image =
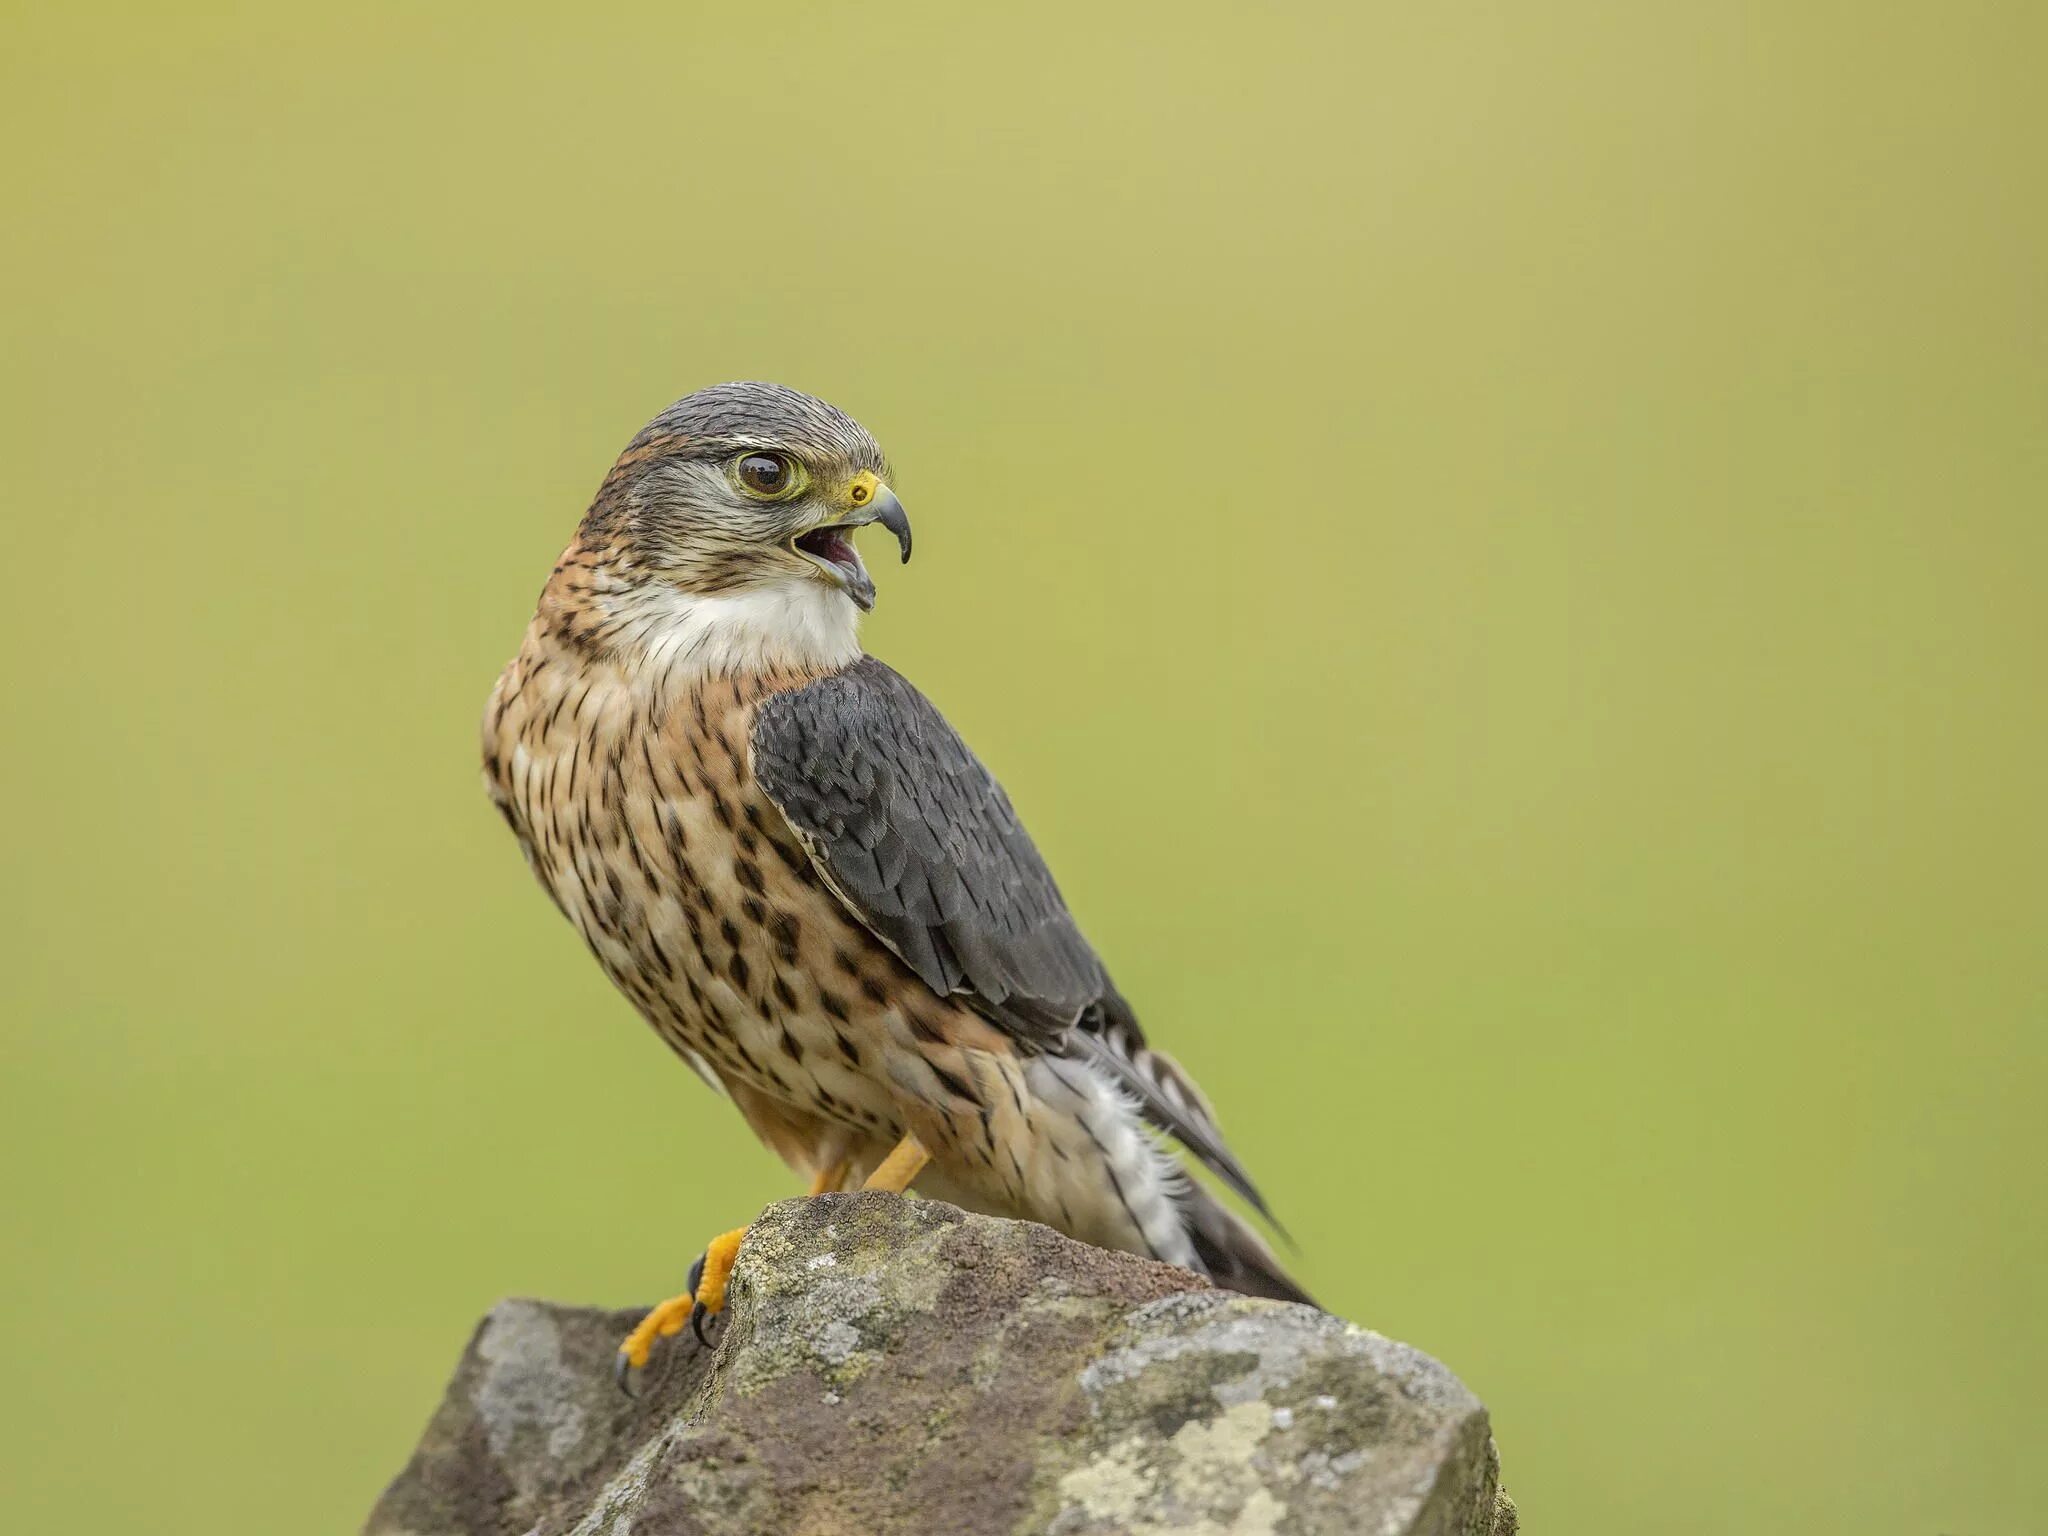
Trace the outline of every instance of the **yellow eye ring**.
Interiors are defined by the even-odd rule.
[[[757,450],[743,454],[732,461],[731,472],[735,483],[747,494],[757,499],[772,501],[786,499],[802,489],[804,478],[800,465],[786,454],[768,450]]]

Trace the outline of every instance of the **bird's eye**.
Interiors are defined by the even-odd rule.
[[[756,496],[769,499],[781,497],[796,484],[797,474],[792,462],[779,453],[756,452],[744,455],[735,462],[734,472],[742,487]]]

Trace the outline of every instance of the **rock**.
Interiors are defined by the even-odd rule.
[[[1041,1226],[967,1215],[949,1206],[876,1193],[784,1201],[763,1213],[742,1247],[726,1314],[706,1350],[685,1334],[663,1344],[635,1401],[621,1395],[610,1376],[616,1344],[638,1315],[510,1300],[482,1321],[412,1460],[371,1513],[368,1536],[828,1536],[1209,1533],[1507,1536],[1514,1528],[1483,1406],[1443,1367],[1419,1352],[1306,1307],[1235,1297],[1177,1269],[1075,1243]]]

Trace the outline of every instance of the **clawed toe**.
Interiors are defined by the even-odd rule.
[[[632,1384],[638,1371],[646,1367],[656,1340],[680,1332],[695,1304],[693,1293],[685,1292],[663,1302],[648,1312],[620,1345],[614,1364],[614,1376],[620,1387],[629,1397],[634,1395]]]
[[[613,1367],[614,1380],[628,1397],[636,1396],[634,1385],[638,1374],[647,1364],[656,1340],[678,1334],[687,1325],[700,1344],[710,1346],[704,1327],[705,1318],[723,1312],[733,1261],[747,1229],[739,1228],[714,1238],[688,1271],[688,1289],[653,1308],[621,1343]]]

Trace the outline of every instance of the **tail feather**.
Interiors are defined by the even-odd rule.
[[[1151,1047],[1126,1003],[1114,992],[1083,1017],[1068,1047],[1085,1053],[1133,1096],[1146,1119],[1175,1138],[1265,1218],[1279,1226],[1251,1178],[1224,1141],[1209,1104],[1191,1077],[1168,1055]]]
[[[1218,1286],[1244,1295],[1316,1305],[1303,1288],[1287,1274],[1267,1244],[1250,1225],[1199,1185],[1190,1182],[1177,1199],[1201,1268]]]

